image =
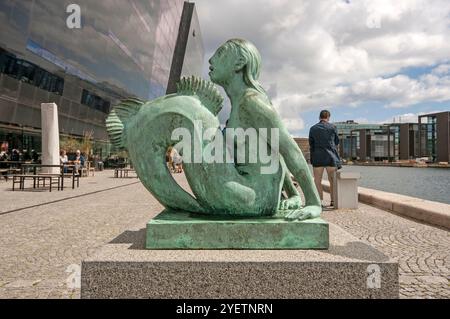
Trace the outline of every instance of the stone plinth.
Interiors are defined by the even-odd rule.
[[[358,209],[358,187],[357,183],[360,178],[360,173],[340,171],[336,174],[334,191],[335,193],[335,207],[338,209]]]
[[[81,298],[258,298],[262,299],[279,298],[398,298],[398,264],[371,246],[355,238],[333,224],[329,224],[330,238],[330,248],[325,250],[145,250],[146,229],[131,230],[122,234],[99,250],[97,254],[82,262],[81,287]]]
[[[254,218],[250,219],[210,216],[206,217],[187,213],[166,210],[147,223],[147,235],[146,248],[151,249],[327,249],[329,237],[328,230],[328,223],[319,218],[303,221],[285,221],[282,216]]]

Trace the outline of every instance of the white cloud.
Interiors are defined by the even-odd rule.
[[[403,114],[395,115],[385,120],[380,122],[379,124],[394,123],[418,123],[418,118],[420,115],[436,113],[443,112],[443,110],[436,110],[432,111],[414,113],[407,113]]]
[[[196,0],[208,58],[218,46],[229,38],[242,37],[252,41],[260,49],[263,59],[262,85],[267,88],[274,87],[270,94],[284,119],[298,117],[301,123],[300,112],[324,107],[344,105],[356,107],[367,102],[376,101],[383,103],[388,107],[405,107],[422,102],[450,100],[450,80],[448,74],[450,67],[450,0],[372,0],[350,1],[325,0],[321,1],[277,0],[218,1]],[[403,72],[408,68],[437,66],[433,71],[418,78],[412,78]],[[379,25],[373,25],[373,19],[379,20]]]
[[[289,131],[296,132],[294,131],[299,131],[305,128],[305,126],[304,121],[299,117],[295,117],[297,118],[292,118],[284,119],[283,121]]]
[[[427,74],[416,79],[410,78],[404,75],[398,75],[388,78],[384,78],[378,77],[352,83],[348,85],[339,85],[327,89],[319,90],[309,94],[288,94],[284,96],[279,95],[275,102],[281,110],[291,110],[300,107],[304,111],[331,105],[334,106],[358,106],[366,102],[379,102],[383,103],[390,108],[400,108],[428,101],[436,101],[440,102],[450,100],[450,76],[438,76],[434,74]]]
[[[383,121],[383,123],[418,123],[418,117],[420,114],[411,113],[407,113],[405,114],[397,115],[393,117],[390,119]]]
[[[354,122],[361,124],[368,124],[371,122],[366,118],[356,118],[355,117]]]
[[[439,76],[444,75],[450,74],[450,64],[441,64],[432,70],[432,74]]]

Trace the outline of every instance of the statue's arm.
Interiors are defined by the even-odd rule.
[[[287,210],[298,209],[302,207],[302,200],[300,194],[294,184],[293,180],[292,180],[290,171],[287,169],[286,165],[282,159],[282,166],[285,174],[284,175],[283,189],[288,197],[281,200],[279,208],[281,210]]]
[[[285,191],[288,198],[295,196],[300,196],[300,195],[294,184],[293,180],[292,180],[290,171],[288,170],[286,170],[284,181],[283,188]]]
[[[300,185],[305,197],[305,206],[321,206],[320,198],[316,189],[313,178],[308,165],[302,153],[297,144],[290,135],[286,128],[282,125],[279,132],[280,136],[280,140],[279,144],[280,152],[284,159],[287,167],[292,173]]]
[[[311,172],[303,155],[297,144],[291,136],[277,113],[272,106],[257,98],[252,98],[247,101],[246,106],[251,113],[252,117],[252,123],[256,129],[263,128],[271,129],[272,128],[278,128],[279,136],[279,152],[283,157],[288,170],[292,173],[299,184],[305,196],[305,208],[295,211],[286,217],[293,219],[301,219],[314,218],[319,216],[321,212],[321,203],[319,195],[315,186]],[[273,151],[276,144],[272,142],[272,137],[270,133],[267,134],[267,141]]]

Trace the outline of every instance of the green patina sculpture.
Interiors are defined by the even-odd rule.
[[[213,83],[195,78],[182,79],[178,86],[178,93],[165,96],[145,103],[135,99],[129,99],[114,107],[107,120],[107,128],[112,142],[118,147],[126,149],[135,166],[136,172],[145,186],[165,207],[175,211],[189,212],[194,214],[251,218],[281,215],[287,220],[303,220],[319,217],[321,210],[321,203],[308,166],[301,151],[289,133],[258,81],[261,62],[260,54],[252,44],[245,40],[234,39],[228,41],[219,48],[210,60],[210,78]],[[192,156],[184,149],[180,150],[183,156],[185,174],[194,196],[183,190],[172,177],[165,163],[165,154],[168,147],[181,141],[173,138],[173,132],[182,127],[191,133],[191,144],[205,146],[203,134],[198,125],[200,122],[202,130],[218,129],[220,125],[217,116],[221,108],[223,100],[214,83],[223,87],[231,102],[232,110],[225,130],[241,128],[245,130],[251,128],[256,130],[259,139],[264,141],[280,164],[276,171],[269,173],[263,173],[264,163],[259,159],[254,162],[227,162],[225,158],[222,162],[186,161],[187,157]],[[235,147],[242,147],[248,151],[253,146],[247,139],[230,142]],[[305,204],[303,207],[300,195],[291,180],[291,173],[299,183],[305,196]],[[259,133],[263,129],[277,129],[276,142],[273,135]],[[282,199],[283,189],[286,196]]]

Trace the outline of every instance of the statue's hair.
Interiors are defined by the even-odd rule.
[[[239,56],[245,60],[245,65],[243,71],[244,80],[246,84],[261,93],[267,96],[266,92],[258,81],[260,73],[261,67],[261,56],[257,48],[253,44],[246,40],[242,39],[229,39],[222,47],[226,50],[231,50]]]

